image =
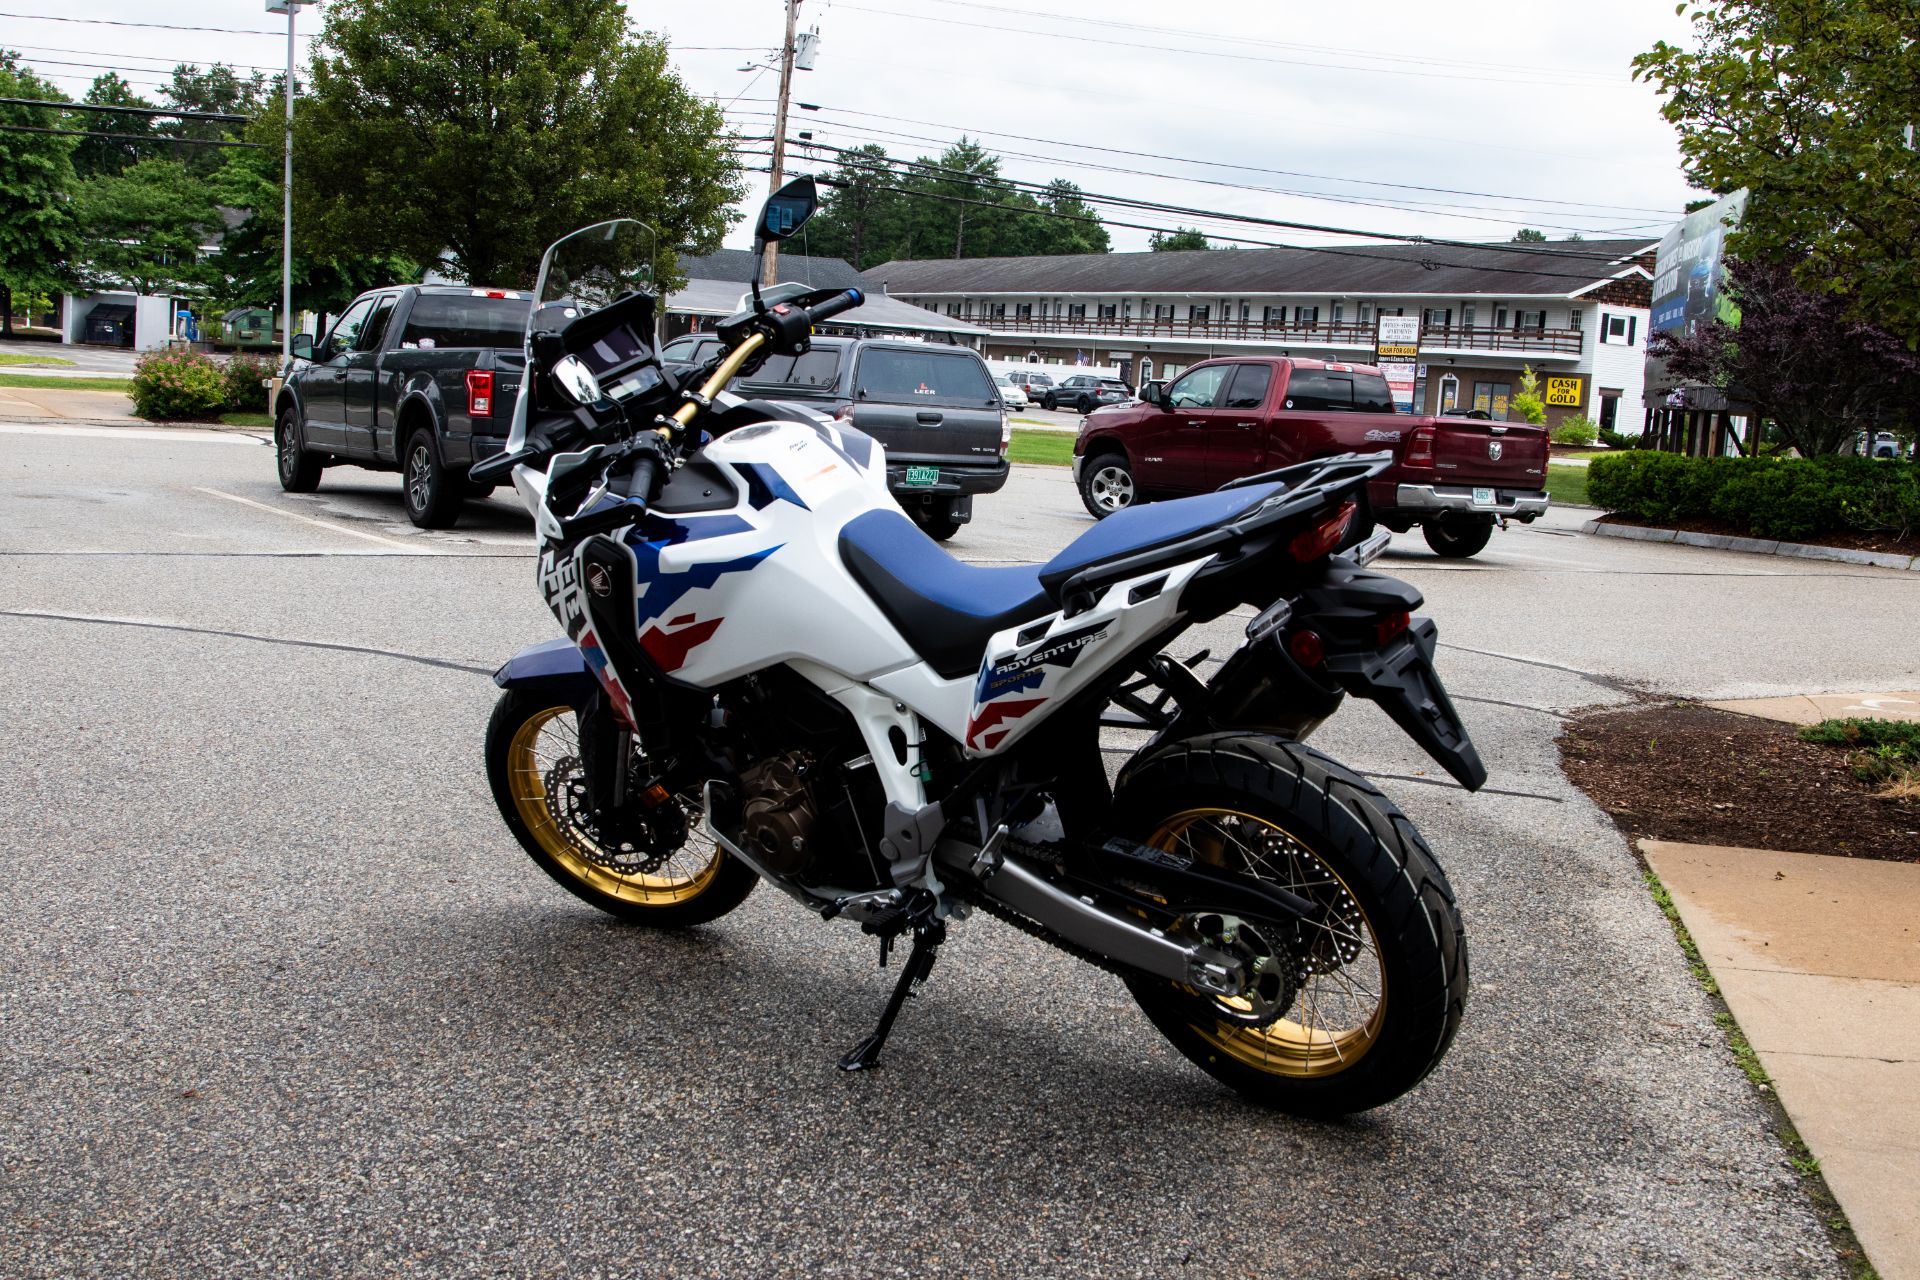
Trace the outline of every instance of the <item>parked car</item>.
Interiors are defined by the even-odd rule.
[[[1010,375],[1021,388],[1031,402],[1038,402],[1047,390],[1054,385],[1054,378],[1043,372],[1028,370],[1015,371]]]
[[[293,338],[294,363],[274,406],[279,479],[287,491],[312,492],[318,485],[324,468],[339,465],[404,472],[403,495],[409,520],[426,529],[452,526],[466,498],[485,496],[492,486],[477,487],[466,479],[469,467],[503,449],[524,367],[523,336],[532,296],[520,290],[418,285],[376,290],[360,296],[342,312],[322,342],[301,334]]]
[[[885,448],[890,491],[930,537],[945,541],[972,518],[973,497],[1002,489],[1010,472],[1005,456],[1011,436],[1001,392],[980,356],[969,348],[891,339],[815,338],[806,355],[771,357],[758,371],[734,384],[740,394],[804,405],[851,424]],[[705,363],[720,350],[717,337],[694,333],[665,346],[662,359],[693,364]]]
[[[1462,417],[1430,418],[1396,414],[1385,379],[1376,368],[1310,360],[1246,356],[1198,363],[1138,405],[1102,412],[1084,423],[1074,445],[1074,476],[1088,511],[1100,518],[1137,501],[1211,491],[1233,480],[1321,456],[1390,450],[1397,464],[1370,482],[1367,495],[1372,520],[1397,532],[1419,525],[1429,545],[1442,556],[1467,558],[1486,546],[1498,517],[1531,522],[1549,507],[1544,483],[1549,441],[1545,427]]]
[[[1072,408],[1085,415],[1102,406],[1125,404],[1133,396],[1129,387],[1119,379],[1092,375],[1074,375],[1044,392],[1041,398],[1042,407],[1049,410],[1065,407]]]
[[[995,376],[994,381],[1004,403],[1008,409],[1023,409],[1029,406],[1030,400],[1021,384],[1010,373]]]

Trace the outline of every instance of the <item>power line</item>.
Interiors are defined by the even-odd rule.
[[[147,143],[162,143],[224,147],[262,148],[263,144],[223,139],[196,138],[172,135],[123,133],[28,126],[24,125],[0,124],[0,132],[16,132],[105,139]]]
[[[840,108],[817,108],[822,117],[851,116],[894,121],[942,129],[957,129],[966,134],[1018,140],[1145,159],[1161,160],[1214,168],[1430,193],[1488,197],[1521,201],[1531,204],[1652,213],[1672,219],[1672,211],[1645,207],[1605,205],[1422,185],[1353,178],[1131,150],[1088,143],[1079,143],[994,130],[964,127],[951,124]],[[765,99],[746,99],[761,102]]]
[[[115,57],[135,61],[167,63],[171,65],[160,68],[145,68],[129,67],[116,69],[143,71],[153,75],[170,69],[174,66],[198,66],[202,60],[198,59],[119,53]],[[100,53],[100,50],[70,49],[48,46],[35,46],[16,43],[6,43],[3,47],[18,50],[36,50],[41,53],[65,53],[85,55]],[[208,64],[231,68],[267,72],[278,72],[284,69],[279,67],[223,61]]]
[[[183,25],[50,15],[49,14],[0,11],[0,16],[19,19],[134,28],[255,35],[283,38],[286,33],[266,30]],[[307,38],[317,38],[317,33],[301,33]]]
[[[1336,193],[1270,187],[1132,168],[998,149],[997,156],[1129,176],[1143,177],[1387,210],[1425,213],[1468,220],[1498,222],[1513,226],[1529,226],[1587,234],[1628,234],[1631,230],[1666,224],[1667,218],[1658,224],[1635,224],[1634,228],[1574,226],[1541,221],[1538,211],[1505,207],[1465,205],[1452,202],[1405,200],[1395,203]],[[837,123],[835,128],[855,132],[871,138],[889,138],[943,144],[948,140],[861,125]],[[1597,221],[1612,218],[1616,213],[1576,213],[1558,216],[1577,216]],[[766,113],[742,113],[736,115],[764,117]],[[1476,212],[1450,212],[1446,210],[1472,210]]]
[[[226,113],[98,104],[63,102],[11,97],[0,97],[0,104],[41,107],[65,111],[91,112],[109,114],[137,115],[151,117],[170,117],[217,122],[250,123],[254,117]]]
[[[1354,71],[1385,75],[1451,79],[1469,79],[1484,83],[1564,87],[1564,80],[1546,79],[1525,79],[1479,74],[1337,64],[1316,60],[1268,57],[1250,54],[1220,51],[1170,48],[1162,44],[1150,44],[1024,28],[996,27],[995,35],[1024,34],[1050,39],[1145,50],[1156,53],[1206,57],[1264,64],[1300,66],[1323,71]],[[909,20],[978,29],[979,23],[842,3],[836,7],[852,11]],[[1595,81],[1595,87],[1616,86],[1622,88],[1635,88],[1631,80]]]

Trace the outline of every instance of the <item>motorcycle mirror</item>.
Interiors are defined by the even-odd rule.
[[[770,195],[763,206],[756,230],[756,240],[761,242],[785,240],[795,234],[817,209],[818,195],[815,179],[804,175],[788,182]]]
[[[570,399],[582,406],[594,404],[602,398],[602,391],[593,372],[575,356],[568,355],[556,362],[552,369],[552,376],[556,386]]]

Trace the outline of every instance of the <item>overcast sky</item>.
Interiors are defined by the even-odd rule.
[[[1683,43],[1687,28],[1669,0],[1466,0],[1311,6],[1267,0],[1190,0],[1177,6],[1140,0],[981,0],[804,0],[800,27],[821,32],[817,70],[796,74],[795,100],[820,105],[792,122],[832,147],[881,142],[898,158],[936,153],[966,132],[1004,155],[1003,174],[1032,182],[1064,175],[1087,190],[1209,210],[1337,227],[1466,239],[1506,239],[1521,225],[1550,234],[1658,236],[1689,198],[1671,128],[1657,114],[1657,94],[1630,79],[1629,58],[1660,39]],[[0,0],[0,41],[75,96],[106,66],[153,94],[176,61],[223,61],[272,69],[285,63],[284,20],[265,14],[262,0]],[[744,136],[767,134],[778,75],[737,69],[770,59],[784,31],[781,0],[665,4],[627,0],[635,25],[666,35],[689,85],[725,104]],[[1112,212],[1120,220],[1169,226],[1178,221],[1269,243],[1322,243],[1339,237],[1162,215]],[[239,30],[164,30],[49,19],[53,16]],[[1111,227],[1116,249],[1144,249],[1148,231]],[[789,169],[825,171],[832,157],[793,158]],[[325,7],[301,11],[301,30],[319,31]]]

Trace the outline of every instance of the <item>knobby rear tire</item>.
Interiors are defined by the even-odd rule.
[[[1128,985],[1148,1019],[1194,1064],[1254,1102],[1302,1117],[1331,1117],[1377,1107],[1411,1090],[1441,1061],[1461,1024],[1469,988],[1466,934],[1447,878],[1415,827],[1378,789],[1344,766],[1298,743],[1263,736],[1222,733],[1176,742],[1129,766],[1115,797],[1116,831],[1133,839],[1175,847],[1154,834],[1196,811],[1235,815],[1292,837],[1348,890],[1375,944],[1373,963],[1382,981],[1377,1013],[1343,1057],[1297,1049],[1314,1042],[1310,1030],[1290,1059],[1284,1051],[1297,1022],[1283,1020],[1257,1032],[1211,1018],[1207,1001],[1167,980],[1136,976]],[[1287,1018],[1303,1017],[1304,995]]]

